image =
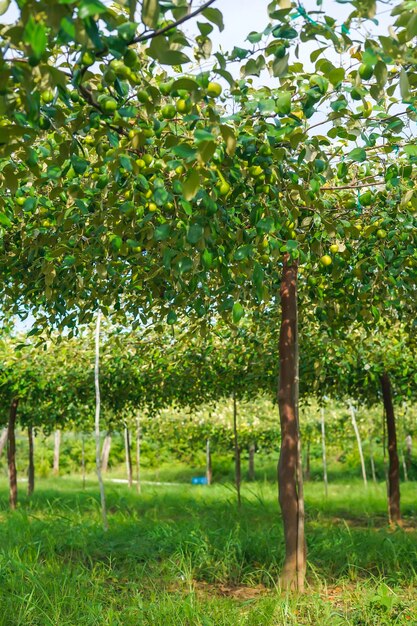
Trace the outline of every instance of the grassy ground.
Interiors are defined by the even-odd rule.
[[[386,523],[385,485],[370,486],[367,493],[360,482],[332,485],[326,501],[321,482],[306,485],[309,568],[307,593],[301,597],[283,597],[276,586],[283,555],[283,543],[275,486],[267,482],[244,485],[242,510],[237,512],[234,489],[227,485],[208,487],[146,485],[140,497],[124,485],[107,483],[110,528],[107,534],[101,530],[98,491],[92,477],[83,492],[80,478],[38,480],[36,492],[30,503],[23,494],[25,486],[21,485],[21,500],[18,511],[10,513],[7,506],[7,488],[4,478],[0,482],[0,626],[183,626],[214,626],[231,625],[264,626],[321,625],[390,626],[396,624],[417,624],[417,572],[416,483],[403,485],[402,499],[405,522],[404,529],[390,529]]]

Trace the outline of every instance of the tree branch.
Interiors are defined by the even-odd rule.
[[[199,14],[215,2],[215,0],[208,0],[207,2],[192,12],[186,15],[175,22],[164,27],[158,30],[154,31],[150,33],[140,35],[136,37],[131,41],[129,45],[136,43],[140,43],[164,34],[196,16]]]
[[[321,191],[336,190],[351,190],[363,188],[373,186],[381,185],[385,185],[387,181],[382,181],[380,182],[372,182],[361,184],[347,185],[341,186],[325,187],[321,187]]]

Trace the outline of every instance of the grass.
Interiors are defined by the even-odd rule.
[[[22,495],[17,512],[8,512],[6,480],[0,480],[0,626],[160,626],[232,626],[370,625],[417,624],[417,601],[415,597],[417,574],[416,483],[403,484],[402,500],[405,522],[404,529],[390,529],[386,523],[385,485],[370,485],[366,493],[360,481],[331,485],[328,499],[324,499],[322,483],[306,484],[307,532],[309,555],[308,591],[304,596],[282,596],[276,586],[283,555],[283,541],[275,486],[267,482],[244,485],[242,510],[237,512],[234,489],[228,484],[207,487],[146,485],[140,497],[124,485],[107,483],[110,528],[107,534],[101,530],[98,490],[92,477],[83,492],[79,477],[38,480],[36,493],[30,502]]]

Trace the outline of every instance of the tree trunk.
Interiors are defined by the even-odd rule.
[[[110,434],[108,432],[103,443],[101,462],[101,468],[103,473],[108,472],[109,457],[111,446],[111,442],[112,438]]]
[[[35,479],[34,454],[34,442],[33,429],[30,425],[28,428],[29,458],[28,461],[28,495],[29,497],[34,493]]]
[[[352,403],[350,402],[351,419],[354,430],[356,436],[361,465],[363,479],[365,488],[367,485],[367,480],[366,469],[364,459],[361,439],[359,430],[357,425],[355,409]]]
[[[297,589],[303,592],[306,566],[306,548],[304,532],[304,508],[298,416],[298,326],[297,303],[297,261],[290,261],[288,253],[285,257],[280,291],[281,305],[281,323],[279,345],[279,357],[280,361],[278,395],[281,429],[281,444],[278,471],[279,501],[283,518],[285,549],[285,560],[281,578],[281,586],[285,589]]]
[[[375,466],[373,452],[373,443],[371,438],[370,443],[370,456],[371,468],[372,478],[375,485],[377,481],[376,479]]]
[[[7,427],[5,428],[4,428],[0,436],[0,455],[1,457],[4,448],[7,444],[8,436],[8,431]]]
[[[84,432],[82,435],[82,449],[81,454],[82,474],[82,479],[83,489],[85,489],[86,481],[86,477],[85,456],[85,443]]]
[[[140,468],[141,462],[141,438],[140,423],[140,419],[141,418],[137,417],[136,422],[136,482],[137,492],[140,493],[141,491]]]
[[[59,474],[60,452],[61,435],[61,431],[59,429],[55,431],[54,440],[54,445],[53,468],[53,474],[56,476],[60,475]]]
[[[234,391],[233,396],[233,423],[234,439],[235,473],[235,482],[237,493],[238,507],[241,508],[241,473],[240,452],[238,436],[237,419],[237,408],[236,395]]]
[[[322,452],[323,470],[323,474],[325,490],[325,496],[328,497],[328,487],[327,466],[326,451],[325,428],[325,418],[324,409],[322,406],[321,411],[321,423],[322,445]]]
[[[100,422],[100,415],[101,403],[99,377],[99,359],[101,310],[97,311],[97,318],[95,336],[95,367],[94,371],[96,404],[95,411],[95,436],[96,458],[96,469],[98,480],[100,493],[103,527],[104,531],[108,531],[108,526],[106,504],[104,486],[101,470]]]
[[[126,468],[129,488],[131,488],[133,484],[132,463],[130,443],[130,434],[129,429],[125,426],[124,433],[125,448]]]
[[[206,444],[206,472],[207,484],[210,485],[212,484],[212,461],[211,456],[210,439],[207,439]]]
[[[249,460],[248,477],[249,481],[255,481],[255,457],[256,447],[255,443],[252,442],[249,446]]]
[[[410,434],[409,433],[406,437],[407,461],[406,459],[407,467],[409,470],[411,466],[412,452],[412,438]]]
[[[400,503],[399,463],[397,448],[396,427],[394,410],[392,398],[392,390],[389,375],[385,372],[381,377],[381,382],[384,406],[385,410],[388,440],[389,467],[388,468],[388,494],[389,516],[391,523],[395,523],[401,520]]]
[[[404,477],[404,481],[407,482],[408,480],[408,474],[406,462],[405,457],[403,451],[401,451],[401,458],[403,469]]]
[[[8,427],[8,444],[7,448],[9,479],[9,501],[11,509],[15,509],[17,505],[17,497],[18,493],[17,486],[16,452],[15,428],[19,399],[13,399],[10,407]]]

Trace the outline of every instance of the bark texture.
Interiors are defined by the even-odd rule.
[[[281,429],[281,444],[278,471],[279,500],[283,519],[285,546],[285,559],[281,579],[281,586],[285,589],[297,589],[303,592],[306,564],[306,549],[304,533],[304,513],[298,419],[298,346],[297,291],[297,262],[291,262],[287,254],[284,263],[280,292],[281,302],[281,323],[279,345],[279,359],[280,363],[279,376],[278,395]]]
[[[11,509],[15,509],[17,505],[17,498],[18,494],[17,483],[16,454],[15,425],[16,425],[17,411],[19,400],[16,398],[12,400],[9,413],[7,451],[9,479],[9,503]]]
[[[28,428],[29,459],[28,460],[28,496],[31,496],[33,494],[35,485],[35,478],[34,455],[34,440],[33,429],[30,425]]]
[[[386,420],[388,443],[388,454],[389,458],[388,475],[388,502],[390,523],[398,523],[401,519],[400,504],[400,489],[399,466],[399,461],[397,447],[396,427],[394,410],[392,396],[392,389],[389,375],[385,372],[381,377],[381,383]]]

